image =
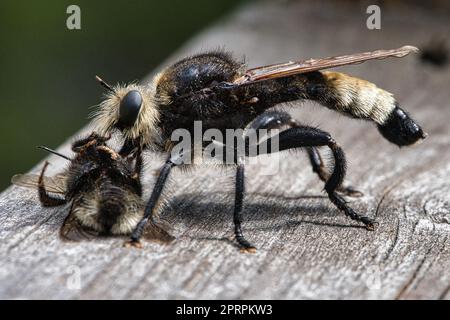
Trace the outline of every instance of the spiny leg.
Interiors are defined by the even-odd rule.
[[[119,152],[120,155],[123,156],[128,156],[133,153],[134,150],[139,147],[139,142],[128,139],[126,139],[124,143]]]
[[[336,205],[336,207],[344,212],[348,216],[353,220],[359,221],[363,222],[367,230],[373,231],[377,223],[373,219],[366,216],[362,216],[355,212],[352,208],[348,206],[346,201],[339,195],[335,192],[337,188],[342,182],[345,176],[346,166],[345,155],[343,151],[332,138],[328,134],[329,140],[327,143],[328,147],[332,150],[335,162],[334,168],[333,172],[330,177],[327,181],[325,185],[325,189],[331,202]]]
[[[343,211],[349,217],[354,220],[363,222],[368,230],[374,230],[375,226],[374,220],[368,217],[360,215],[347,205],[346,201],[336,193],[337,189],[344,179],[346,170],[346,165],[345,156],[343,151],[329,134],[316,128],[305,126],[300,126],[288,129],[260,143],[259,146],[263,143],[267,145],[261,150],[266,150],[267,154],[295,148],[306,147],[328,146],[332,151],[334,159],[334,167],[333,171],[325,185],[325,189],[331,202],[339,209]],[[279,139],[277,150],[271,150],[272,143],[270,139]]]
[[[92,132],[88,137],[77,140],[72,143],[72,147],[71,148],[73,152],[79,152],[84,148],[86,148],[95,144],[99,145],[103,144],[112,137],[111,136],[110,134],[106,136],[102,136],[96,133],[97,132]]]
[[[252,245],[245,238],[242,232],[241,226],[242,220],[242,213],[243,201],[245,193],[244,168],[244,166],[241,162],[237,166],[235,184],[235,193],[234,217],[233,222],[234,220],[235,231],[234,229],[236,239],[240,247],[242,252],[252,253],[256,252],[256,248]]]
[[[257,130],[262,129],[278,129],[284,127],[288,127],[292,128],[301,126],[288,113],[281,111],[267,111],[256,118],[249,124],[249,129]],[[306,148],[311,165],[313,170],[323,182],[326,182],[329,178],[331,174],[326,167],[323,161],[318,149],[313,147]],[[344,183],[339,185],[336,191],[345,195],[355,197],[359,197],[364,194],[351,186],[349,186]]]
[[[143,161],[142,150],[139,149],[136,153],[135,165],[134,172],[134,176],[137,176],[140,180],[140,176],[142,171],[143,165]]]
[[[132,178],[138,194],[140,196],[142,196],[142,192],[141,175],[143,167],[143,162],[142,151],[139,149],[136,153],[134,157],[135,158],[135,162],[134,169],[132,174]]]
[[[318,148],[313,147],[306,148],[310,162],[312,166],[313,172],[315,172],[321,180],[321,181],[326,182],[329,178],[331,174],[326,167],[320,154]],[[355,197],[359,197],[363,196],[363,193],[359,191],[350,185],[346,185],[344,181],[336,190],[338,192],[348,196]]]
[[[142,247],[140,240],[142,236],[145,226],[150,220],[150,223],[157,224],[154,220],[154,212],[157,206],[158,201],[161,195],[165,184],[171,170],[176,164],[169,159],[165,163],[160,170],[156,183],[154,187],[150,198],[145,208],[143,217],[139,222],[132,233],[131,238],[125,245],[127,246]]]
[[[41,171],[38,181],[38,186],[39,198],[42,205],[42,206],[47,207],[52,207],[62,205],[66,203],[66,199],[50,195],[47,191],[44,184],[44,175],[49,163],[47,160],[44,164],[44,166]]]

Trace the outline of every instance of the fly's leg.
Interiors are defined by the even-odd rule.
[[[288,113],[280,111],[270,111],[262,114],[255,119],[249,126],[250,129],[258,130],[259,129],[279,129],[283,127],[295,128],[300,126]],[[331,174],[325,165],[319,151],[316,147],[308,147],[306,150],[313,170],[323,182],[326,182],[329,178]],[[344,182],[335,190],[344,195],[355,197],[360,197],[364,194]]]
[[[260,148],[264,151],[258,154],[267,153],[272,153],[290,149],[305,147],[313,147],[328,146],[332,152],[334,159],[334,167],[332,172],[325,184],[325,190],[331,202],[339,209],[352,219],[363,223],[368,230],[374,230],[376,224],[374,220],[366,216],[361,215],[354,211],[347,203],[337,192],[338,187],[343,183],[346,171],[346,165],[345,154],[332,137],[328,133],[313,127],[303,126],[299,126],[287,129],[275,136],[273,136],[262,142],[258,145],[265,144],[265,148]],[[278,139],[278,150],[271,150],[272,143],[270,139]]]

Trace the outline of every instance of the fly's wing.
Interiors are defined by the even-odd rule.
[[[60,174],[50,177],[44,177],[43,181],[46,189],[49,192],[60,194],[65,194],[66,189],[65,184],[66,186],[66,176],[62,174]],[[15,185],[28,188],[37,189],[39,185],[38,183],[39,179],[39,175],[35,174],[15,174],[11,179],[11,183]]]
[[[334,57],[296,61],[259,67],[247,70],[244,75],[234,80],[231,84],[238,85],[242,85],[262,80],[285,77],[297,74],[310,72],[325,69],[341,66],[362,63],[369,60],[378,59],[384,59],[390,57],[403,57],[412,52],[417,52],[418,48],[411,46],[404,46],[400,48],[388,50],[381,50]]]

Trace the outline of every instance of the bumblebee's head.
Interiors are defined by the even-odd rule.
[[[94,121],[96,129],[101,134],[110,134],[116,131],[120,131],[126,141],[130,142],[135,145],[145,145],[150,146],[158,139],[158,127],[159,113],[154,98],[154,89],[152,85],[142,86],[136,84],[124,85],[119,85],[113,88],[98,77],[96,77],[100,84],[104,86],[108,91],[104,100],[100,105],[99,110],[94,113]]]
[[[413,144],[427,137],[427,135],[422,129],[407,113],[397,106],[392,110],[389,116],[384,122],[383,124],[379,124],[378,128],[380,132],[386,139],[395,144],[399,146],[405,146]]]

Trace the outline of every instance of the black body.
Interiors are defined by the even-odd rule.
[[[360,192],[343,184],[346,168],[346,164],[344,152],[327,132],[299,124],[286,113],[267,110],[279,104],[304,99],[314,100],[329,108],[344,113],[349,116],[373,121],[358,109],[357,100],[346,106],[342,106],[341,89],[335,87],[326,74],[319,71],[301,73],[270,79],[239,84],[236,80],[244,75],[245,65],[235,60],[228,54],[221,52],[212,52],[191,57],[183,60],[166,69],[156,83],[155,101],[158,101],[157,108],[160,115],[158,124],[161,134],[160,150],[170,153],[173,143],[169,140],[174,129],[183,128],[189,130],[193,135],[194,121],[202,121],[203,131],[211,128],[218,129],[226,136],[225,130],[249,127],[254,129],[269,128],[288,128],[278,134],[280,150],[265,150],[268,153],[297,148],[306,148],[314,171],[325,183],[325,189],[331,202],[352,219],[363,222],[368,230],[373,230],[376,224],[372,219],[358,214],[348,206],[340,193],[353,196],[361,196]],[[400,146],[412,144],[425,137],[425,132],[397,105],[387,116],[388,120],[377,122],[378,129],[387,140]],[[169,157],[165,165],[161,168],[160,175],[146,208],[144,216],[132,235],[131,243],[137,244],[141,236],[144,225],[153,218],[157,203],[171,169],[179,164],[179,160]],[[244,238],[241,228],[244,193],[244,165],[237,156],[235,162],[237,169],[235,184],[236,190],[234,217],[236,238],[241,248],[247,251],[253,251],[254,247]],[[327,170],[317,149],[322,146],[329,147],[334,159],[334,167],[331,173]],[[125,155],[136,147],[140,143],[127,139],[120,153]],[[355,90],[365,90],[356,86]]]
[[[159,110],[161,114],[160,125],[162,132],[162,141],[167,142],[175,129],[182,128],[188,129],[193,135],[193,121],[202,121],[203,131],[212,128],[221,130],[225,137],[225,129],[229,128],[233,129],[244,128],[259,115],[278,104],[305,99],[315,100],[332,109],[339,103],[333,90],[326,82],[322,73],[318,71],[300,74],[242,85],[234,85],[232,81],[242,75],[244,65],[234,60],[229,54],[220,51],[196,56],[182,60],[166,70],[156,89],[156,100],[163,100],[170,96],[171,104],[162,104]],[[412,144],[425,136],[422,130],[397,104],[396,110],[390,115],[390,119],[386,124],[378,125],[380,132],[390,141],[400,146]]]

